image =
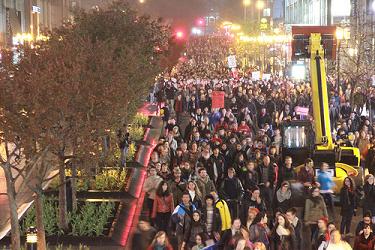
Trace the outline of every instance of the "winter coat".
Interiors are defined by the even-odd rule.
[[[257,224],[250,226],[249,234],[250,236],[250,241],[253,242],[260,242],[264,243],[267,249],[269,249],[270,243],[270,231],[268,227],[260,224]]]
[[[171,213],[174,209],[174,205],[173,196],[174,195],[170,194],[167,196],[161,196],[156,195],[154,200],[152,213],[151,217],[154,218],[156,217],[157,213]]]
[[[366,182],[363,187],[364,192],[363,207],[363,211],[365,212],[369,210],[371,211],[372,215],[375,215],[375,185],[371,185],[367,182]]]
[[[354,215],[354,211],[357,207],[356,200],[356,195],[354,189],[353,191],[349,191],[349,189],[345,187],[342,187],[340,193],[340,199],[341,211],[340,215],[343,216],[349,217]]]
[[[192,222],[192,215],[193,213],[196,209],[194,205],[190,203],[189,207],[185,207],[184,203],[180,203],[175,209],[172,214],[171,219],[174,224],[175,224],[176,228],[176,234],[184,236],[187,231],[190,227],[190,225]]]
[[[227,229],[231,228],[231,225],[232,223],[230,211],[227,204],[224,200],[220,199],[218,200],[217,200],[215,205],[219,212],[221,220],[221,231],[227,230]]]
[[[375,240],[373,233],[371,233],[367,239],[365,238],[363,234],[355,238],[354,249],[357,250],[373,250],[373,248]]]
[[[218,208],[216,207],[214,207],[213,212],[212,230],[213,231],[209,232],[207,231],[208,234],[212,235],[213,232],[221,232],[221,228],[222,226],[220,212]],[[201,221],[205,224],[207,230],[207,223],[206,225],[207,217],[207,211],[206,207],[203,207],[201,211],[201,217],[202,215]]]
[[[351,246],[346,242],[344,241],[342,241],[337,244],[323,242],[319,247],[318,250],[352,250]],[[355,250],[357,250],[356,248]]]
[[[195,239],[196,235],[201,234],[206,235],[207,233],[206,228],[203,222],[200,222],[192,221],[192,223],[190,223],[188,228],[185,232],[184,236],[184,240],[187,244],[191,246],[195,245]]]
[[[324,217],[328,218],[328,214],[327,210],[326,205],[322,196],[318,195],[320,196],[315,197],[311,197],[307,199],[306,199],[305,203],[304,220],[307,222],[317,223],[317,221],[323,217]]]
[[[199,176],[196,181],[196,184],[202,195],[202,197],[204,200],[206,196],[212,192],[216,191],[215,185],[214,184],[212,180],[211,180],[208,175],[205,180]]]
[[[297,244],[296,237],[293,231],[288,235],[280,235],[278,234],[276,228],[272,233],[270,239],[271,237],[271,243],[272,241],[271,248],[273,250],[298,250],[297,248]]]
[[[221,194],[224,199],[229,200],[227,199],[240,201],[243,195],[244,190],[243,189],[242,185],[239,179],[236,177],[230,178],[228,177],[224,179],[224,180],[221,187]]]
[[[172,179],[169,183],[170,191],[173,195],[173,200],[176,204],[177,203],[181,202],[182,195],[183,193],[186,189],[186,184],[181,178],[181,181],[177,183],[178,182],[174,182],[176,181]]]
[[[165,250],[173,250],[173,249],[172,245],[169,244],[164,246],[163,247],[162,249]],[[151,246],[151,245],[146,249],[149,250],[160,250],[160,248],[161,250],[160,245],[158,249],[157,246]]]

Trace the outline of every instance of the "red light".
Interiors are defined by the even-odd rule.
[[[184,33],[181,31],[177,31],[176,34],[176,38],[178,39],[182,39],[184,37]]]
[[[199,18],[199,20],[198,18],[196,22],[198,26],[203,26],[204,24],[204,20],[201,18]]]

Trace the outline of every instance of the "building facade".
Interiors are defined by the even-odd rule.
[[[0,47],[10,46],[14,45],[16,36],[23,34],[32,37],[36,37],[44,30],[49,30],[62,25],[63,21],[71,17],[71,10],[75,8],[89,9],[96,6],[103,7],[111,1],[107,0],[0,0]]]
[[[285,0],[285,24],[293,24],[316,25],[326,25],[330,24],[330,20],[331,16],[328,10],[330,5],[331,0]]]

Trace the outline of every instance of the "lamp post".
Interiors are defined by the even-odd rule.
[[[244,22],[245,26],[247,22],[247,9],[250,5],[251,4],[251,0],[243,0],[244,12]]]
[[[260,25],[261,15],[261,9],[262,11],[265,6],[265,4],[263,0],[258,0],[256,4],[256,8],[258,9],[258,22]]]

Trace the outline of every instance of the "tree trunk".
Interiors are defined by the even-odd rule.
[[[66,187],[65,164],[64,160],[60,160],[59,173],[59,180],[60,184],[59,189],[59,228],[65,231],[68,229],[67,220],[67,206]]]
[[[18,219],[18,214],[16,200],[16,193],[12,175],[11,170],[9,165],[3,166],[4,173],[6,178],[7,193],[9,205],[10,212],[11,232],[11,249],[13,250],[17,250],[21,249],[20,235],[20,231]]]
[[[73,211],[76,211],[77,209],[77,173],[76,162],[73,158],[72,162],[72,166],[71,164],[72,170],[71,186],[72,192],[72,205]]]
[[[38,250],[45,250],[47,249],[46,244],[45,231],[44,227],[43,214],[43,205],[41,192],[42,190],[38,188],[37,192],[36,193],[35,202],[36,219],[37,233],[37,237],[38,241],[37,242],[37,246]]]

